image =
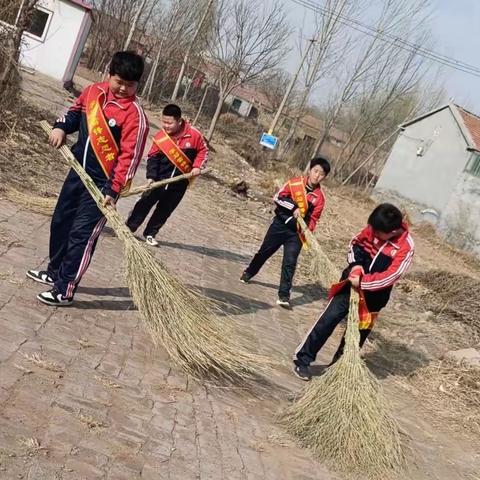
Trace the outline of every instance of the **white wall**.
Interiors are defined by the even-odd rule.
[[[241,103],[239,109],[237,110],[238,114],[244,117],[248,117],[250,113],[252,106],[253,105],[249,102],[233,95],[228,95],[225,101],[225,103],[229,104],[230,106],[233,102],[235,98],[241,101]]]
[[[450,197],[455,189],[469,157],[469,153],[466,150],[467,144],[449,108],[445,109],[409,126],[399,135],[375,188],[376,193],[382,193],[391,192],[412,201],[434,209],[439,213],[445,209]],[[424,156],[417,156],[417,148],[424,146]]]
[[[441,218],[439,226],[447,239],[458,246],[480,254],[480,179],[466,172],[463,172]]]
[[[40,3],[41,6],[53,12],[44,41],[41,41],[33,37],[28,34],[24,34],[24,43],[22,48],[21,59],[22,64],[28,67],[50,76],[61,81],[64,75],[81,26],[83,18],[86,13],[84,9],[72,3],[59,0],[42,0]]]

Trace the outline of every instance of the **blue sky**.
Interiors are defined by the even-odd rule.
[[[434,40],[434,49],[439,52],[480,68],[480,38],[478,31],[480,23],[480,0],[434,0],[435,11],[431,27]],[[449,96],[454,97],[456,102],[480,115],[480,78],[450,69],[445,69],[444,76],[446,88]]]
[[[429,25],[432,35],[432,42],[431,47],[435,52],[446,55],[480,68],[480,36],[478,32],[480,24],[480,0],[431,0],[433,11],[432,19]],[[480,115],[480,78],[445,67],[442,72],[442,78],[448,98],[454,98],[455,102]],[[288,0],[284,0],[284,4],[288,13],[288,18],[292,26],[297,29],[302,29],[302,35],[307,36],[313,24],[313,13]],[[293,72],[299,60],[298,50],[294,49],[289,56],[286,66],[287,71]],[[298,35],[292,35],[292,46],[298,44]],[[324,0],[316,0],[321,6]]]

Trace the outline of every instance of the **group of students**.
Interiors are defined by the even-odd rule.
[[[78,132],[78,139],[72,148],[74,156],[104,195],[103,205],[114,208],[123,191],[128,189],[143,155],[149,129],[147,118],[135,95],[145,67],[142,57],[132,52],[118,52],[112,57],[107,81],[93,84],[86,88],[66,114],[55,122],[49,140],[51,145],[58,148],[64,144],[68,134]],[[360,290],[364,312],[360,317],[361,346],[369,335],[379,311],[387,304],[393,285],[407,269],[411,262],[414,250],[413,242],[399,210],[391,204],[381,204],[371,213],[367,225],[350,243],[347,265],[338,284],[331,287],[327,307],[296,350],[294,357],[294,373],[303,380],[311,380],[310,365],[335,328],[348,313],[350,286]],[[72,168],[68,173],[59,196],[51,222],[48,266],[46,270],[28,270],[27,278],[52,287],[36,296],[42,303],[52,306],[67,306],[72,304],[76,290],[89,265],[99,236],[107,221],[79,177]],[[285,308],[291,308],[290,295],[298,257],[305,240],[296,220],[301,216],[311,231],[315,229],[325,205],[325,196],[320,185],[330,172],[330,164],[324,157],[311,159],[307,175],[291,178],[275,196],[275,215],[260,248],[242,274],[240,280],[248,284],[268,259],[283,245],[283,258],[277,304]],[[208,148],[202,134],[182,117],[181,108],[171,103],[162,110],[162,128],[154,137],[147,158],[147,178],[149,183],[189,173],[194,177],[200,174],[208,158]],[[154,210],[143,232],[147,245],[158,246],[157,233],[181,201],[189,185],[189,180],[184,179],[144,193],[128,216],[126,224],[133,233],[142,225],[150,211]],[[343,340],[332,361],[336,361],[342,353]]]

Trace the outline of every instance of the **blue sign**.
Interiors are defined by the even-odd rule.
[[[267,133],[263,133],[261,138],[260,141],[260,145],[261,145],[268,148],[274,150],[278,143],[278,137],[276,137]]]

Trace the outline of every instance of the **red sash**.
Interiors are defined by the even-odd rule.
[[[360,289],[359,292],[359,330],[371,330],[373,327],[378,317],[378,312],[370,312],[367,306],[364,294]],[[334,296],[341,292],[345,286],[350,284],[349,280],[345,280],[338,283],[332,285],[329,291],[328,298],[329,300]]]
[[[191,161],[166,132],[163,128],[153,139],[154,142],[160,150],[164,153],[171,163],[175,165],[183,174],[190,173],[193,167],[193,163]]]
[[[98,91],[95,87],[91,87],[87,93],[86,111],[87,123],[90,141],[93,150],[107,178],[109,177],[115,164],[119,154],[119,149],[109,127],[108,123],[103,113],[101,97],[106,95],[103,91]]]
[[[307,212],[308,208],[308,203],[304,180],[304,177],[294,177],[288,182],[293,201],[295,202],[299,209],[302,217],[303,218]],[[301,228],[298,224],[298,234],[304,246],[306,244],[306,240],[304,235],[301,230]]]

